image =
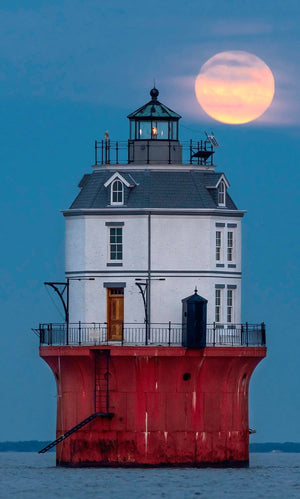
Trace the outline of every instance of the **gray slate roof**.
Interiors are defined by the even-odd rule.
[[[120,175],[124,176],[129,174],[135,182],[135,186],[127,189],[124,207],[136,209],[149,208],[195,209],[204,208],[211,209],[223,209],[218,207],[217,200],[217,189],[206,188],[216,185],[222,173],[211,172],[192,170],[180,171],[152,170],[149,168],[142,170],[130,170],[129,166],[127,172],[119,171]],[[110,187],[103,187],[107,180],[116,172],[109,170],[96,170],[91,174],[85,175],[79,184],[81,190],[69,209],[101,209],[109,207],[109,195]],[[237,210],[236,206],[230,197],[227,191],[226,202],[226,209]],[[117,206],[118,209],[122,209],[122,206]]]

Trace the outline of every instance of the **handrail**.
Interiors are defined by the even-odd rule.
[[[114,141],[107,139],[108,140],[95,141],[95,165],[124,164],[130,164],[135,162],[135,148],[145,147],[147,151],[143,162],[154,164],[160,164],[165,163],[170,164],[178,162],[178,158],[176,154],[172,160],[171,150],[182,155],[182,164],[198,165],[213,166],[213,161],[214,149],[210,142],[206,140],[193,140],[185,141],[167,140],[139,139],[141,140]],[[161,159],[149,158],[149,148],[152,144],[159,144],[161,152],[165,147],[165,159]]]
[[[121,323],[119,330],[114,331],[105,323],[87,323],[80,322],[76,323],[69,323],[68,328],[68,336],[65,323],[56,323],[40,324],[38,328],[32,330],[40,336],[40,346],[67,345],[75,346],[88,345],[102,345],[109,344],[132,345],[143,345],[180,346],[182,342],[183,329],[181,323],[153,323],[147,328],[145,323]],[[206,325],[206,346],[266,346],[266,329],[264,323],[258,324],[242,323],[244,324],[220,324],[215,323]]]

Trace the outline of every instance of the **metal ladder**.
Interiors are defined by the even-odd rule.
[[[96,413],[105,413],[109,414],[109,372],[110,350],[94,350],[95,360],[95,381],[94,404],[94,409]]]

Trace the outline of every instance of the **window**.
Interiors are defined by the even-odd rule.
[[[227,321],[228,323],[232,323],[233,319],[233,290],[231,289],[227,289]]]
[[[221,206],[225,206],[225,203],[226,189],[224,181],[222,180],[219,185],[218,190],[218,205]]]
[[[227,260],[231,262],[233,261],[233,232],[228,232],[227,235]]]
[[[116,180],[112,183],[111,190],[111,204],[116,204],[120,205],[124,203],[124,188],[123,184],[120,180]]]
[[[169,137],[169,131],[168,122],[158,122],[157,125],[157,138],[162,139],[168,139]]]
[[[136,132],[136,138],[143,139],[151,139],[151,122],[136,122],[138,127],[138,135]]]
[[[221,323],[221,289],[215,289],[215,322],[219,323],[220,321]]]
[[[109,290],[109,294],[112,295],[124,295],[124,288],[110,288]]]
[[[111,261],[118,261],[122,260],[123,256],[123,250],[122,231],[122,227],[111,227],[109,230],[109,257]]]
[[[172,140],[178,140],[178,122],[169,121],[169,139]]]
[[[221,255],[222,239],[222,235],[221,231],[216,231],[216,259],[217,261],[221,261]]]

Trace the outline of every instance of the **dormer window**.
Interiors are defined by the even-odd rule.
[[[104,187],[108,189],[107,194],[108,201],[108,205],[113,206],[123,206],[126,204],[129,193],[129,190],[133,189],[137,185],[138,185],[130,174],[124,173],[122,175],[118,172],[116,172],[110,176],[106,182],[104,183]]]
[[[111,204],[114,205],[123,205],[124,203],[124,188],[123,184],[120,180],[116,179],[118,180],[113,181],[111,185]]]
[[[225,182],[222,180],[219,185],[218,188],[218,205],[221,206],[225,206],[226,196],[226,189]]]

